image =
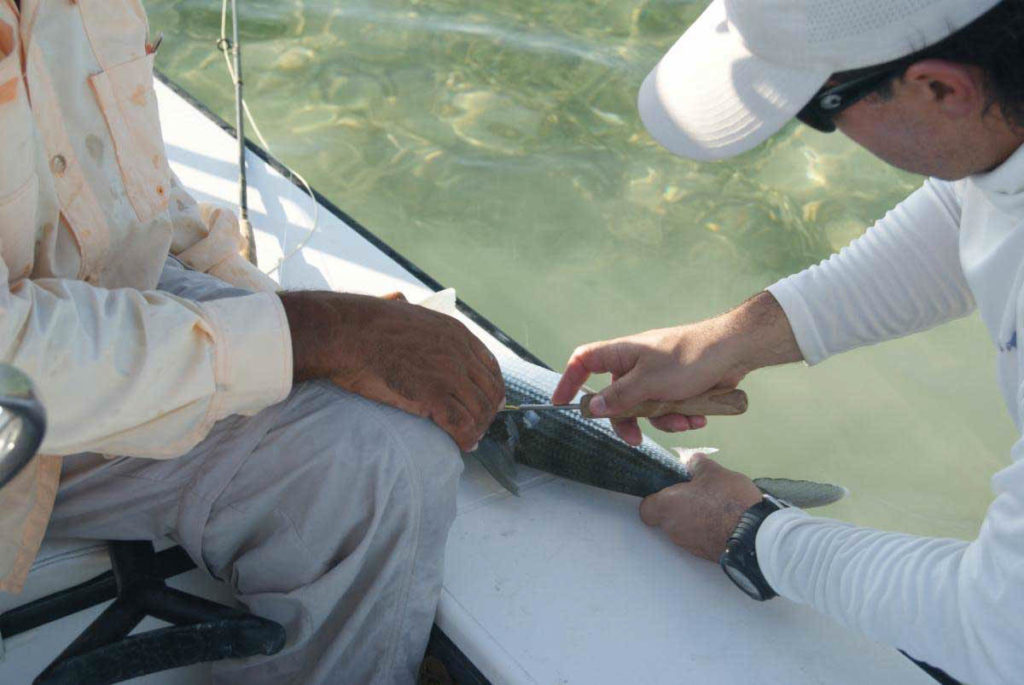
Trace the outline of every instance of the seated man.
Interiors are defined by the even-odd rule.
[[[137,1],[0,0],[0,342],[4,358],[32,376],[51,420],[42,453],[0,492],[0,591],[19,592],[44,533],[61,537],[116,539],[175,538],[195,561],[229,584],[248,609],[284,625],[288,643],[276,656],[215,665],[215,680],[227,683],[387,683],[412,681],[424,649],[440,589],[444,549],[461,462],[458,450],[474,447],[503,401],[504,389],[496,362],[483,345],[454,319],[397,301],[327,292],[273,293],[274,284],[239,256],[240,238],[230,213],[199,207],[170,173],[162,141],[152,80],[153,56],[143,9]]]

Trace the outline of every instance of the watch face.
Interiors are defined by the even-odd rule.
[[[753,598],[760,598],[762,594],[759,588],[746,576],[742,570],[727,562],[722,565],[723,569],[730,579],[746,593]]]

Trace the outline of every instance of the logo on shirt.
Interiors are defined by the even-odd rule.
[[[999,347],[1000,351],[1005,352],[1009,352],[1015,350],[1017,347],[1017,332],[1015,331],[1009,341],[1003,345]]]

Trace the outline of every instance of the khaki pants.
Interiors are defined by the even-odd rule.
[[[215,683],[317,683],[348,684],[413,682],[425,648],[442,582],[445,540],[455,513],[455,491],[463,462],[449,437],[428,421],[345,392],[325,381],[297,385],[288,399],[251,417],[232,416],[218,423],[204,441],[187,454],[172,460],[110,459],[88,453],[65,458],[61,487],[47,536],[108,539],[175,539],[202,568],[231,585],[238,599],[254,613],[280,622],[287,631],[287,645],[278,655],[215,663]],[[159,288],[197,301],[240,294],[221,282],[168,261]]]

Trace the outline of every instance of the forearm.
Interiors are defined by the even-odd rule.
[[[291,333],[294,381],[299,382],[316,378],[328,378],[347,372],[348,364],[343,356],[345,352],[358,343],[358,334],[361,330],[365,335],[372,324],[369,297],[344,293],[313,291],[279,292]]]
[[[998,588],[1003,585],[1014,596],[1016,584],[1000,572],[985,580],[978,575],[978,566],[967,558],[968,543],[956,540],[918,537],[861,528],[831,520],[812,517],[793,510],[771,515],[757,538],[757,556],[767,581],[784,598],[810,606],[871,639],[904,650],[912,656],[943,669],[964,682],[1002,684],[1018,682],[1014,673],[1024,666],[1015,645],[1021,630],[1018,599],[1008,603]]]
[[[1024,514],[1024,438],[1012,450],[1013,463],[991,479],[995,496],[974,542],[889,533],[810,516],[795,510],[778,512],[767,518],[757,536],[757,557],[768,582],[783,597],[809,605],[880,642],[903,649],[913,656],[943,669],[962,682],[1001,684],[1018,683],[1024,666],[1024,654],[1017,645],[1024,628],[1024,548],[1019,531]]]
[[[252,413],[283,398],[290,388],[289,347],[284,315],[270,295],[251,295],[201,304],[160,292],[144,292],[128,289],[106,290],[78,281],[43,279],[19,284],[13,291],[0,290],[4,312],[0,335],[5,357],[32,377],[47,408],[50,422],[42,451],[58,455],[86,451],[155,458],[177,457],[203,438],[214,422],[232,413]]]
[[[803,357],[792,328],[782,307],[770,292],[764,291],[753,296],[731,311],[718,318],[718,327],[721,332],[722,344],[727,350],[727,354],[735,358],[743,374],[764,367],[801,361]]]

